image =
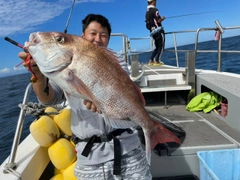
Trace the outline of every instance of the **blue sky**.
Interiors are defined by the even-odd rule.
[[[21,50],[20,48],[11,44],[4,40],[6,36],[14,40],[23,45],[28,39],[30,33],[38,31],[58,31],[63,32],[65,28],[71,6],[72,6],[72,0],[26,0],[22,1],[16,0],[0,0],[0,51],[1,57],[0,62],[0,77],[7,76],[19,73],[26,73],[27,71],[21,66],[13,68],[22,61],[16,56]],[[223,27],[240,26],[240,5],[239,0],[177,0],[157,0],[157,7],[162,15],[166,17],[166,19],[163,23],[166,32],[182,30],[195,30],[199,28],[213,28],[217,25],[213,22],[218,19]],[[111,24],[113,33],[124,33],[129,38],[148,37],[149,33],[145,26],[145,13],[147,5],[147,0],[76,0],[75,4],[68,28],[68,33],[71,34],[81,35],[81,20],[89,13],[101,14],[107,17]],[[131,50],[144,51],[150,49],[149,41],[134,41],[131,45]],[[112,37],[109,46],[113,51],[120,52],[122,48],[122,38]],[[193,43],[194,36],[185,36],[178,39],[178,45]],[[214,34],[207,33],[200,37],[200,41],[213,40]],[[231,36],[240,35],[240,31],[233,31],[224,33],[223,37],[227,37]],[[203,13],[195,15],[176,18],[168,18],[169,17],[193,13]],[[172,47],[172,43],[167,38],[166,47]]]

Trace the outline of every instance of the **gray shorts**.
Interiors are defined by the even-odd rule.
[[[107,161],[109,162],[93,165],[82,165],[76,164],[75,171],[75,175],[78,180],[152,180],[152,177],[150,171],[149,166],[146,159],[146,154],[140,146],[132,151],[122,156],[121,165],[122,170],[121,171],[121,175],[113,175],[113,161]]]

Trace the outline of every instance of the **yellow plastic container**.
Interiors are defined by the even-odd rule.
[[[76,154],[74,151],[74,147],[68,140],[64,138],[61,138],[58,140],[52,145],[48,148],[48,151],[49,157],[51,161],[56,168],[61,170],[66,168],[73,163],[76,159]]]
[[[32,122],[30,126],[30,130],[31,134],[36,141],[39,145],[44,147],[48,147],[54,143],[60,136],[60,132],[57,125],[56,124],[49,116],[43,115],[45,116],[42,116],[38,119]]]
[[[58,126],[61,132],[66,135],[68,136],[72,136],[71,123],[71,110],[66,108],[62,110],[61,110],[58,115],[56,115],[53,117],[54,121]]]
[[[58,175],[54,175],[50,180],[66,180],[64,179],[62,174],[56,174]]]
[[[77,180],[77,179],[74,174],[74,170],[76,163],[76,161],[73,163],[63,171],[63,176],[64,180]]]

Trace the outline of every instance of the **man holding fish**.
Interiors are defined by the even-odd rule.
[[[32,68],[38,79],[37,83],[33,83],[33,89],[39,100],[39,101],[47,106],[55,104],[65,100],[66,96],[72,109],[72,124],[71,126],[74,138],[73,140],[76,144],[77,157],[78,157],[75,169],[75,175],[77,179],[81,179],[87,180],[99,178],[110,179],[137,179],[148,180],[152,179],[145,153],[141,147],[141,146],[137,131],[133,126],[133,122],[126,118],[126,122],[123,126],[113,125],[111,116],[102,116],[105,114],[105,110],[96,105],[98,101],[93,102],[91,98],[80,99],[75,96],[71,96],[71,92],[66,92],[50,79],[49,84],[46,76],[41,72],[41,68],[32,60]],[[100,15],[90,14],[82,20],[83,29],[82,32],[82,38],[103,49],[108,54],[114,58],[112,52],[106,49],[110,40],[111,28],[107,19]],[[123,58],[119,57],[117,59],[122,68],[125,72],[125,74],[129,74],[127,65]],[[24,60],[28,54],[24,52],[20,52],[19,57]],[[69,40],[66,36],[65,39],[59,37],[56,39],[60,44],[62,40],[66,42]],[[86,57],[94,57],[94,55],[86,53]],[[29,51],[36,61],[35,54]],[[44,91],[48,83],[48,92]],[[88,76],[94,76],[90,71]],[[99,65],[98,70],[101,71],[101,67]],[[89,44],[89,48],[92,48]]]

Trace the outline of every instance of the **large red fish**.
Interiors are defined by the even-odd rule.
[[[139,125],[142,127],[144,133],[146,145],[146,156],[150,165],[151,152],[158,143],[175,142],[180,144],[180,140],[171,132],[155,121],[153,121],[144,108],[145,104],[145,100],[140,90],[124,71],[119,64],[114,54],[109,50],[105,48],[97,46],[78,36],[56,32],[39,32],[37,33],[32,33],[29,38],[29,42],[25,42],[25,46],[28,50],[44,75],[53,81],[64,90],[68,102],[73,110],[76,111],[80,98],[87,99],[93,102],[102,113],[106,122],[114,127],[123,128]]]

